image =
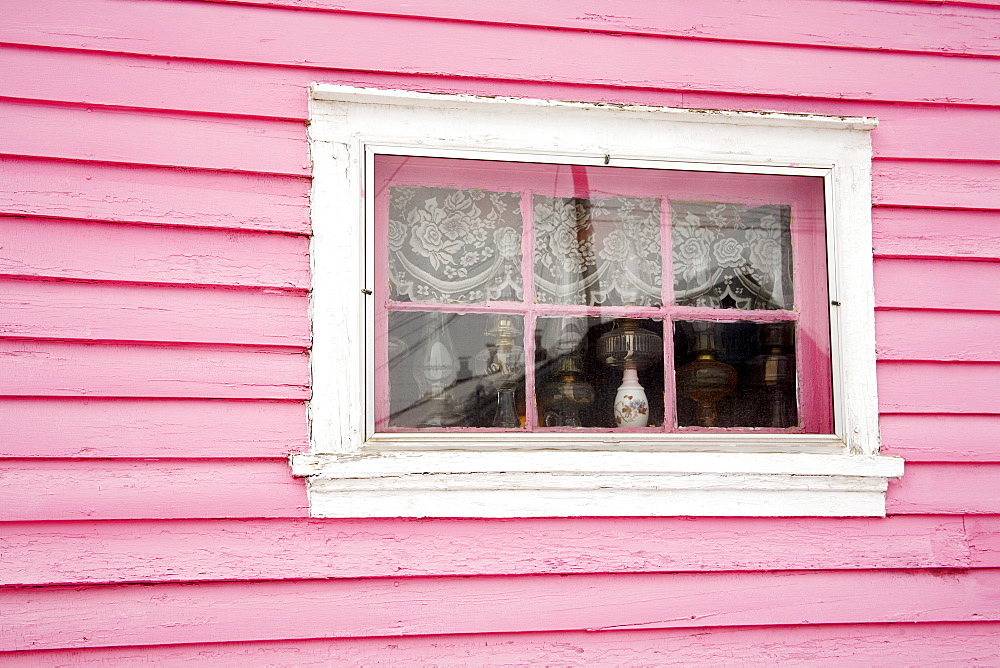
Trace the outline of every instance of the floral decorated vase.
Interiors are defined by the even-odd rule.
[[[623,380],[617,391],[613,407],[615,423],[619,427],[643,427],[647,426],[649,414],[649,406],[647,396],[644,389],[639,383],[636,368],[625,368]]]

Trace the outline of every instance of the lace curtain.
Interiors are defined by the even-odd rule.
[[[533,203],[535,231],[534,276],[537,302],[582,305],[661,305],[661,285],[660,205],[658,200],[619,197],[610,199],[558,198],[535,195]]]
[[[521,236],[523,227],[518,193],[424,187],[397,186],[391,188],[388,233],[388,273],[392,300],[455,303],[523,300]],[[562,198],[535,195],[532,202],[535,228],[534,273],[536,302],[594,306],[661,306],[660,200],[620,197],[604,199]],[[779,205],[751,207],[733,203],[670,201],[674,293],[678,305],[747,309],[788,309],[794,306],[789,206]]]
[[[388,272],[392,299],[398,301],[472,302],[493,301],[519,301],[524,298],[521,271],[521,245],[522,225],[519,194],[478,190],[459,190],[442,188],[397,186],[390,189],[390,205],[388,229]]]
[[[792,253],[790,227],[790,207],[783,205],[771,205],[749,208],[745,205],[730,203],[671,201],[674,289],[676,302],[681,305],[720,308],[759,309],[789,309],[793,307]]]

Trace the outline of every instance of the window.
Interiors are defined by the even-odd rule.
[[[870,119],[712,112],[406,93],[315,85],[311,119],[314,167],[313,454],[293,455],[293,471],[309,477],[311,512],[316,516],[779,515],[882,515],[887,480],[903,473],[900,459],[878,456],[870,241]]]
[[[484,430],[581,433],[613,429],[620,433],[711,432],[833,433],[823,185],[822,177],[573,165],[375,155],[373,161],[376,241],[373,307],[375,314],[375,424],[377,432]]]

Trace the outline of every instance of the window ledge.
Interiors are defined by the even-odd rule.
[[[819,454],[546,450],[467,451],[385,451],[349,454],[295,454],[290,458],[294,475],[308,478],[312,517],[491,517],[651,516],[884,516],[887,481],[903,474],[903,460],[897,457]]]

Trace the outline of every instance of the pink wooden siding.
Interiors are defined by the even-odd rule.
[[[0,4],[0,494],[0,653],[0,663],[26,666],[163,663],[191,665],[479,665],[483,664],[632,665],[757,663],[860,664],[1000,664],[1000,308],[995,289],[1000,277],[1000,1],[916,2],[881,0],[776,0],[493,2],[354,0],[7,0]],[[286,454],[307,448],[309,163],[306,133],[307,86],[312,81],[421,90],[677,106],[876,116],[873,208],[881,421],[885,452],[907,458],[906,475],[890,487],[887,519],[595,518],[513,520],[310,520],[303,482],[290,476]]]

